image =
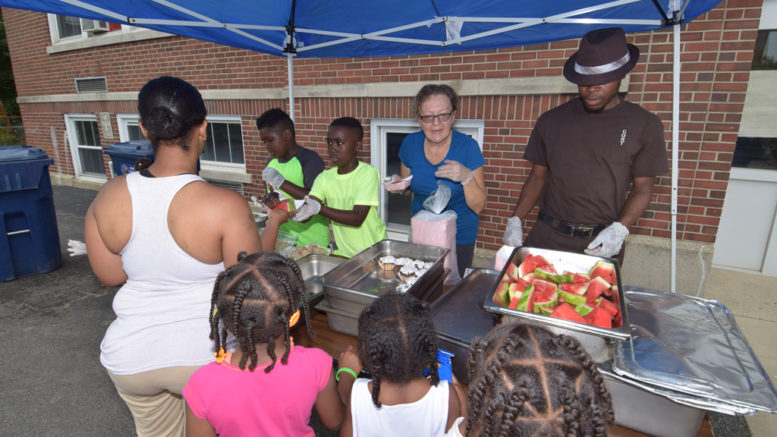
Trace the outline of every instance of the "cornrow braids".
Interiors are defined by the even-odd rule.
[[[436,332],[432,320],[430,307],[410,295],[391,293],[379,298],[363,310],[359,317],[358,324],[359,355],[364,365],[371,372],[373,387],[372,393],[373,403],[378,407],[382,406],[378,400],[381,381],[400,384],[406,383],[422,376],[425,369],[430,369],[430,378],[432,385],[436,386],[439,382],[436,356],[438,347]]]
[[[470,382],[467,396],[469,409],[465,436],[525,436],[536,435],[573,437],[578,436],[607,436],[607,425],[615,422],[611,398],[593,361],[577,340],[565,335],[556,335],[538,326],[514,323],[502,325],[489,332],[485,338],[475,340],[471,345],[468,366]]]
[[[220,348],[226,349],[227,331],[236,337],[244,353],[239,364],[240,369],[249,368],[252,372],[258,364],[256,344],[266,343],[271,362],[264,370],[269,373],[276,365],[275,340],[283,333],[285,344],[285,351],[281,359],[282,364],[287,363],[291,343],[289,321],[292,314],[301,307],[308,332],[313,335],[308,305],[304,297],[304,281],[298,265],[291,259],[272,252],[260,252],[248,255],[242,252],[238,257],[239,262],[227,269],[218,276],[214,286],[210,311],[210,338],[214,341],[217,352]],[[219,334],[219,324],[223,327]]]

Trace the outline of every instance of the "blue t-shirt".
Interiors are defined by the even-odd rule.
[[[470,244],[476,241],[479,222],[478,215],[467,206],[461,183],[433,176],[438,168],[444,164],[445,160],[457,161],[471,170],[481,167],[485,162],[477,142],[469,136],[454,130],[449,150],[445,158],[438,165],[432,165],[426,158],[424,152],[424,133],[420,131],[409,135],[404,139],[399,152],[399,158],[405,166],[410,169],[413,176],[410,188],[414,194],[412,205],[412,211],[414,215],[423,209],[423,202],[437,187],[437,181],[442,180],[451,189],[451,199],[445,210],[454,210],[457,215],[457,244]]]

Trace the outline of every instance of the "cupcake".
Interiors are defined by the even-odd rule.
[[[383,256],[379,258],[378,263],[382,271],[388,271],[388,272],[392,271],[397,263],[395,262],[397,261],[395,257],[389,255],[387,256]]]

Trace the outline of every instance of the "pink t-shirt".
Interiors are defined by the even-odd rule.
[[[294,346],[291,350],[286,366],[282,364],[279,357],[270,373],[264,373],[266,364],[257,366],[253,372],[229,364],[227,359],[222,364],[210,363],[197,370],[192,376],[183,390],[183,395],[195,415],[202,419],[206,419],[221,437],[257,435],[278,436],[315,436],[309,424],[310,416],[318,395],[327,385],[332,367],[332,359],[324,350]]]

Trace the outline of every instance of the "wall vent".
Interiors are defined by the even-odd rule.
[[[233,190],[242,195],[244,195],[243,184],[239,183],[210,179],[206,179],[208,183],[214,185]]]
[[[88,78],[76,78],[75,81],[76,85],[76,89],[78,93],[91,93],[108,92],[107,81],[106,77],[90,77]]]

